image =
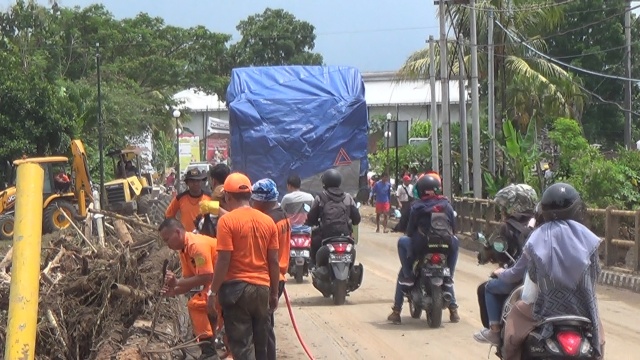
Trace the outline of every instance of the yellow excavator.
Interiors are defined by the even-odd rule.
[[[81,140],[72,140],[71,147],[73,158],[70,177],[68,172],[69,158],[61,156],[39,157],[30,158],[24,157],[13,162],[13,166],[9,166],[9,180],[7,188],[0,192],[0,240],[10,240],[13,236],[15,204],[16,200],[16,188],[15,184],[16,169],[20,164],[28,162],[40,164],[44,171],[43,202],[43,233],[49,233],[67,228],[72,225],[68,219],[79,220],[84,219],[87,214],[87,204],[93,201],[91,178],[88,167],[86,152]]]
[[[116,179],[109,182],[105,183],[105,206],[107,210],[125,214],[131,214],[133,213],[144,214],[148,212],[152,205],[155,197],[153,193],[153,179],[150,173],[140,173],[141,164],[140,157],[142,150],[140,147],[130,146],[125,149],[121,149],[108,152],[106,155],[112,158],[115,177]]]

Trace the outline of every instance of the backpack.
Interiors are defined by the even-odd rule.
[[[525,218],[521,221],[511,217],[506,220],[508,235],[508,239],[509,249],[516,247],[516,252],[513,254],[516,259],[520,256],[525,243],[529,236],[533,230],[527,225],[531,218]]]
[[[324,238],[328,237],[344,235],[349,236],[351,235],[351,229],[349,224],[350,216],[349,206],[345,202],[345,195],[338,201],[332,199],[324,192],[318,197],[320,197],[322,208],[322,212],[320,218],[320,222]]]
[[[429,244],[449,244],[453,235],[453,230],[452,225],[449,220],[447,213],[444,211],[444,207],[438,206],[434,206],[431,210],[430,226],[426,234]]]

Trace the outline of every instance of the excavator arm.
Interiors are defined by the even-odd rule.
[[[74,191],[78,204],[79,215],[84,217],[87,213],[87,203],[93,202],[93,194],[92,183],[88,165],[86,152],[83,144],[81,140],[72,140],[71,147],[73,156],[72,167],[73,175],[72,175]]]

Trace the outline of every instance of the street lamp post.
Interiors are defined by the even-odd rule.
[[[175,129],[176,137],[176,158],[177,162],[176,164],[175,171],[177,175],[177,178],[175,182],[176,192],[179,193],[180,191],[181,174],[180,173],[180,159],[179,136],[180,132],[179,123],[179,117],[181,116],[181,112],[177,109],[175,109],[172,114],[175,119],[176,125]]]
[[[387,175],[391,176],[389,169],[390,168],[389,164],[390,160],[389,153],[389,143],[391,135],[390,126],[390,124],[392,119],[392,115],[390,112],[386,114],[387,126],[387,130],[385,134],[387,151]]]

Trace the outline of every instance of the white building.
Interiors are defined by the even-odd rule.
[[[429,81],[410,81],[398,83],[394,81],[395,72],[371,72],[361,74],[365,85],[365,97],[370,117],[378,115],[384,117],[388,113],[392,114],[394,119],[411,122],[429,120],[431,97]],[[174,99],[181,101],[180,110],[191,116],[184,125],[202,140],[206,132],[210,138],[223,138],[228,135],[228,122],[229,116],[227,106],[215,95],[209,95],[193,90],[185,90],[174,95]],[[454,123],[459,121],[459,105],[460,101],[459,90],[459,82],[452,79],[449,83],[449,106],[450,121]],[[436,101],[438,105],[438,117],[441,110],[442,94],[440,81],[436,81]],[[211,121],[209,131],[205,132],[208,117]],[[469,95],[466,91],[465,102],[469,103]],[[441,120],[437,122],[441,125]]]

